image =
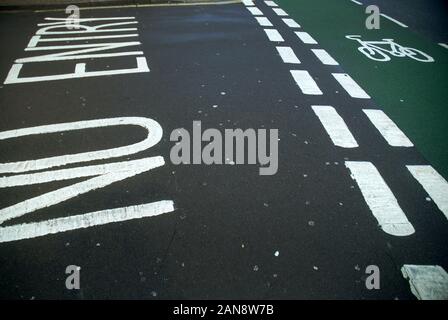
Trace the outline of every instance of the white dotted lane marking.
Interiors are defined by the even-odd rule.
[[[267,6],[272,7],[278,7],[278,5],[273,1],[264,1]]]
[[[260,25],[260,26],[269,27],[274,25],[269,21],[269,19],[265,17],[255,17],[257,21]]]
[[[352,178],[356,181],[367,204],[382,230],[390,235],[399,236],[407,236],[415,233],[415,230],[400,207],[394,195],[385,182],[375,166],[369,162],[346,161],[345,166],[350,170]]]
[[[317,42],[314,38],[313,39],[309,33],[301,31],[296,31],[295,33],[303,43],[308,44],[317,44]]]
[[[242,3],[246,6],[253,6],[255,5],[253,1],[251,0],[242,0]]]
[[[311,50],[320,61],[325,65],[339,65],[337,61],[330,56],[326,50],[322,49],[311,49]]]
[[[366,99],[370,99],[370,96],[346,73],[332,73],[333,77],[338,81],[343,88],[351,97],[356,98]]]
[[[428,165],[408,165],[407,168],[413,176],[422,186],[437,206],[443,213],[448,220],[448,183],[432,166]]]
[[[283,9],[279,8],[273,8],[272,10],[279,16],[288,16],[288,15]]]
[[[389,20],[395,23],[404,28],[408,28],[408,26],[401,22],[383,13],[380,14],[380,15]]]
[[[334,145],[345,148],[355,148],[359,146],[346,124],[342,118],[332,106],[315,105],[311,107],[319,119],[327,133],[330,137]]]
[[[389,145],[396,147],[413,147],[413,144],[408,138],[388,116],[381,110],[363,109],[363,111],[367,116],[372,123],[380,133]]]
[[[435,265],[404,265],[401,269],[404,278],[409,280],[411,291],[419,300],[448,300],[448,274],[442,267]]]
[[[299,59],[297,57],[291,47],[284,47],[278,46],[276,48],[280,55],[284,63],[288,63],[299,64],[301,63]]]
[[[276,29],[264,29],[265,32],[268,37],[269,40],[273,42],[283,42],[284,40],[282,36],[280,34]]]
[[[263,15],[262,11],[259,9],[255,7],[246,7],[252,14],[253,15]]]
[[[301,90],[303,94],[310,95],[320,95],[324,94],[322,92],[314,80],[311,76],[308,71],[304,70],[292,70],[290,71],[295,81]]]
[[[294,19],[288,18],[282,18],[283,21],[288,27],[293,28],[301,28],[301,27]]]

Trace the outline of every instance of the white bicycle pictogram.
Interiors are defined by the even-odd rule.
[[[432,57],[421,51],[413,48],[407,47],[402,46],[394,42],[394,39],[382,39],[382,41],[363,41],[360,35],[346,35],[346,39],[354,40],[360,43],[362,45],[357,49],[367,57],[373,60],[378,61],[391,61],[391,56],[398,57],[408,57],[414,60],[422,62],[434,62],[434,59]],[[387,46],[390,48],[385,48],[381,46]]]

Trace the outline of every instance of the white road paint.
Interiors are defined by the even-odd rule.
[[[354,0],[349,0],[352,2],[358,5],[362,5],[362,3],[358,1]]]
[[[267,6],[272,7],[278,7],[278,5],[273,1],[264,1]]]
[[[343,119],[332,106],[313,105],[312,108],[315,113],[318,117],[321,122],[327,133],[330,137],[334,145],[345,148],[355,148],[359,146]]]
[[[337,61],[332,58],[328,53],[328,52],[323,49],[311,49],[311,50],[320,61],[325,65],[339,65]]]
[[[367,116],[372,123],[388,143],[390,145],[396,147],[413,147],[413,144],[407,137],[389,117],[381,110],[363,109],[363,111]]]
[[[318,87],[316,83],[307,70],[292,70],[290,71],[295,81],[303,93],[303,94],[310,95],[321,95],[323,94],[319,87]]]
[[[136,34],[122,34],[118,35],[106,35],[98,36],[66,37],[61,37],[43,38],[40,36],[33,36],[28,44],[27,48],[31,48],[36,46],[39,42],[54,42],[69,41],[90,40],[109,39],[116,38],[120,38],[137,37],[140,35]]]
[[[395,23],[404,28],[408,28],[408,26],[397,20],[383,13],[380,14],[380,15],[389,20]]]
[[[294,19],[288,18],[282,18],[283,21],[288,27],[293,28],[301,28],[301,27]]]
[[[12,173],[25,172],[44,169],[61,166],[74,163],[88,162],[96,160],[119,157],[134,154],[147,149],[158,143],[162,137],[163,131],[159,123],[149,118],[137,117],[122,117],[120,118],[113,118],[56,124],[25,128],[0,132],[0,141],[15,138],[34,135],[72,131],[93,128],[99,128],[115,126],[130,125],[138,126],[147,130],[147,137],[142,141],[131,145],[109,149],[74,154],[70,154],[39,159],[6,163],[0,163],[0,173]]]
[[[264,29],[265,32],[268,37],[269,40],[273,42],[283,42],[284,40],[280,33],[275,29]]]
[[[246,7],[252,14],[253,15],[263,15],[262,11],[259,9],[255,7]]]
[[[352,79],[348,74],[342,73],[332,73],[333,76],[347,92],[351,97],[355,98],[370,99],[370,96]]]
[[[251,0],[242,0],[242,3],[246,6],[253,6],[255,5],[253,1]]]
[[[439,45],[446,49],[448,49],[448,44],[444,43],[438,43]]]
[[[382,230],[390,235],[399,236],[407,236],[412,234],[416,231],[400,207],[395,197],[381,176],[377,169],[372,163],[368,162],[346,161],[345,166],[351,171],[351,176],[357,183],[367,204]]]
[[[303,43],[308,44],[317,44],[317,42],[313,37],[312,39],[311,35],[306,32],[304,32],[296,31],[295,33]]]
[[[300,60],[297,57],[291,47],[285,47],[277,46],[276,48],[280,55],[284,63],[287,63],[300,64]]]
[[[273,8],[272,10],[279,16],[288,16],[288,15],[283,9],[279,8]]]
[[[448,220],[448,184],[446,180],[431,166],[427,165],[408,165],[407,168],[413,176],[422,186],[441,211],[442,211]]]
[[[142,218],[155,216],[174,211],[174,203],[170,200],[162,200],[162,201],[126,207],[98,211],[85,214],[53,219],[40,222],[22,224],[4,227],[0,227],[0,243],[34,238],[43,236],[53,234],[96,226]]]
[[[260,25],[261,26],[273,26],[273,25],[269,20],[268,18],[264,17],[255,17],[257,21]]]
[[[404,278],[409,280],[411,291],[419,300],[448,300],[448,274],[442,267],[435,265],[404,265],[401,269]]]

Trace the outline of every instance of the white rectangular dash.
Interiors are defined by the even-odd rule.
[[[350,170],[352,178],[356,181],[367,204],[382,230],[390,235],[399,236],[407,236],[412,234],[416,231],[400,207],[395,197],[380,174],[377,169],[372,163],[368,162],[346,161],[345,166]]]
[[[342,73],[332,73],[333,76],[347,92],[351,97],[355,98],[370,99],[370,96],[352,79],[348,74]]]
[[[282,36],[280,34],[276,29],[264,29],[264,30],[270,41],[277,42],[283,42],[284,40]]]
[[[295,81],[303,93],[303,94],[310,95],[320,95],[324,94],[322,92],[314,80],[311,76],[308,71],[304,70],[292,70],[290,71]]]
[[[273,1],[263,1],[265,2],[267,6],[272,7],[278,7],[278,5]]]
[[[313,37],[312,39],[311,35],[306,32],[302,32],[296,31],[295,33],[303,43],[308,44],[317,44],[317,42]]]
[[[334,145],[345,148],[355,148],[359,146],[343,119],[332,106],[315,105],[311,107],[321,122],[324,128],[330,137]]]
[[[437,265],[404,265],[401,269],[404,278],[409,280],[411,291],[419,300],[448,300],[448,274],[443,268]]]
[[[263,15],[262,11],[259,9],[255,7],[246,7],[252,14],[253,15]]]
[[[242,0],[243,4],[246,6],[253,6],[255,5],[253,1],[251,0]]]
[[[297,57],[291,47],[284,47],[278,46],[276,48],[280,55],[283,61],[283,62],[287,63],[300,64],[300,60]]]
[[[301,27],[294,19],[288,18],[282,18],[283,22],[288,26],[291,28],[301,28]]]
[[[381,110],[363,109],[363,111],[367,116],[372,123],[388,143],[390,145],[396,147],[413,147],[413,144],[407,137],[389,117]]]
[[[255,17],[257,21],[260,25],[261,26],[266,26],[268,27],[273,26],[273,25],[268,18],[264,17]]]
[[[437,206],[443,213],[448,220],[448,183],[432,166],[428,165],[408,165],[407,167],[410,172],[414,177],[422,186],[428,194],[430,198],[434,201]]]
[[[328,52],[323,49],[311,49],[311,50],[320,61],[325,65],[338,65],[338,62],[331,57],[328,53]]]
[[[288,15],[283,9],[279,8],[273,8],[272,10],[279,16],[288,16]]]

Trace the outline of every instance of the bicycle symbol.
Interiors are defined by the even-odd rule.
[[[382,39],[382,41],[362,41],[360,35],[346,35],[346,39],[354,40],[360,43],[362,45],[357,49],[367,57],[373,60],[378,61],[391,61],[391,56],[398,57],[408,57],[414,60],[422,62],[434,62],[433,58],[423,52],[413,48],[405,47],[395,43],[393,39]],[[384,45],[389,46],[389,48],[383,48]]]

